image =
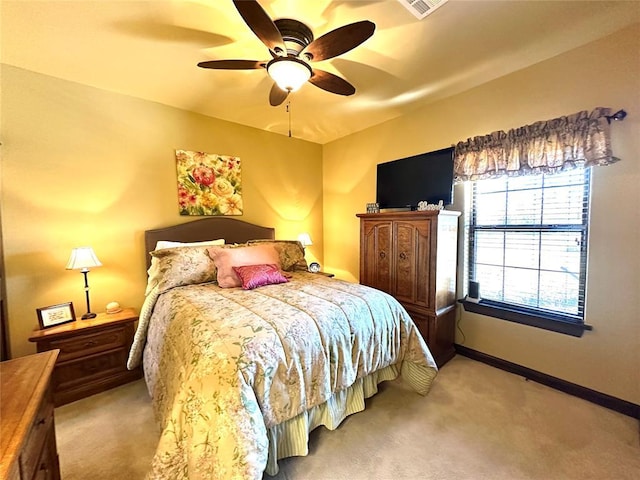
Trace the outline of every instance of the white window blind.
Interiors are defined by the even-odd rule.
[[[563,173],[501,178],[475,182],[472,188],[472,210],[469,228],[469,279],[480,282],[480,294],[483,299],[496,305],[577,323],[584,322],[590,172],[588,168],[577,168]]]

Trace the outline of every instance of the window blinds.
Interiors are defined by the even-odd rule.
[[[470,257],[468,278],[480,282],[481,298],[526,309],[539,310],[562,316],[573,322],[582,322],[584,318],[589,192],[590,177],[589,169],[577,168],[563,173],[516,177],[506,177],[476,182],[473,187],[471,219],[469,233]]]

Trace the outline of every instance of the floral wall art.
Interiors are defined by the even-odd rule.
[[[178,199],[180,215],[198,215],[202,216],[225,215],[242,215],[243,211],[241,179],[241,163],[238,157],[182,150],[176,150],[178,193]]]

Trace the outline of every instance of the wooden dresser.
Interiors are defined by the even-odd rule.
[[[127,370],[126,363],[135,332],[135,324],[139,316],[133,308],[124,308],[121,312],[113,314],[99,313],[94,319],[78,320],[55,327],[34,331],[29,340],[36,343],[38,352],[59,349],[60,353],[53,375],[54,404],[58,406],[89,396],[142,377],[141,369]]]
[[[0,452],[1,456],[0,467],[0,479],[13,480],[60,480],[60,471],[55,437],[54,410],[51,383],[51,378],[58,353],[58,350],[18,358],[0,363]]]
[[[454,345],[455,327],[458,224],[459,212],[442,210],[365,214],[358,214],[360,221],[360,283],[382,290],[394,296],[405,308],[413,319],[428,345],[438,365],[443,365],[455,355]]]

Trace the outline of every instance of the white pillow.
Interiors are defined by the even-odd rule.
[[[156,245],[155,250],[177,247],[202,246],[220,246],[225,244],[225,239],[217,239],[217,240],[187,243],[171,241],[158,241]],[[159,274],[160,276],[158,259],[152,256],[150,268],[147,270],[148,276],[148,281],[145,293],[145,297],[149,294],[154,287],[159,284]]]

